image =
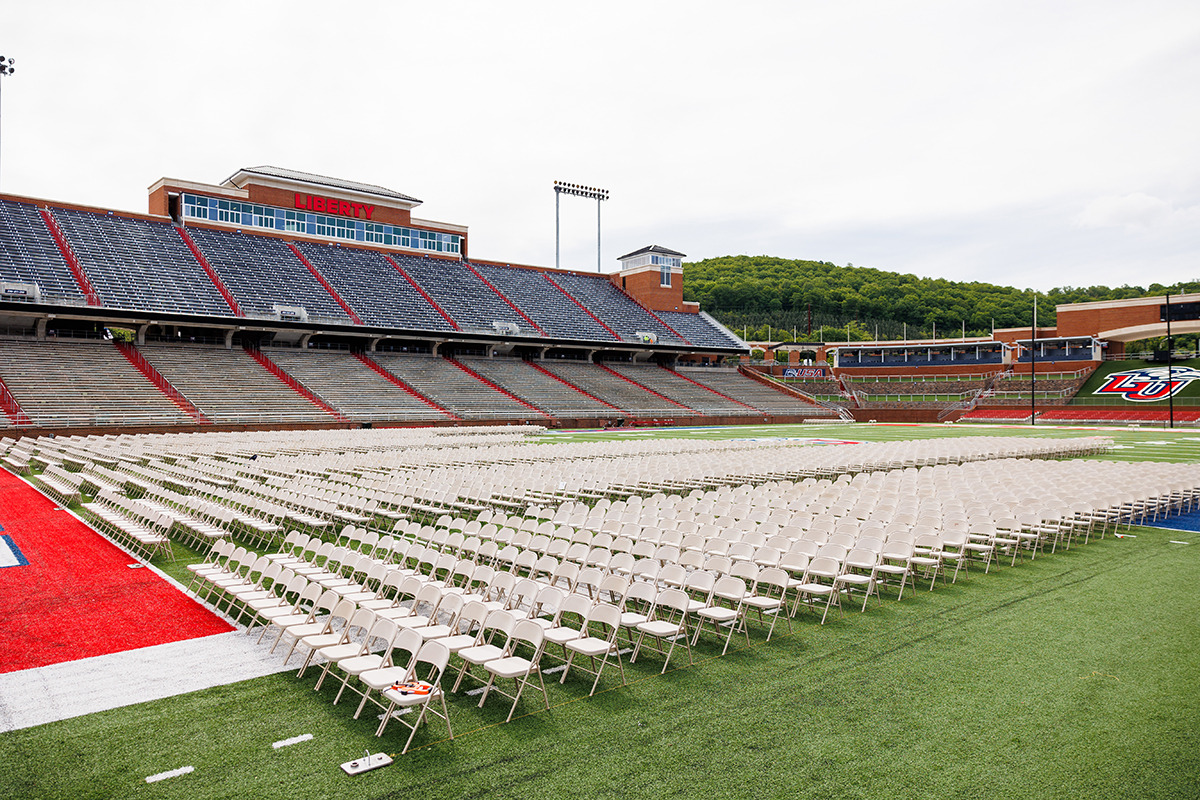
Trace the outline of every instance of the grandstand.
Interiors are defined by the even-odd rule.
[[[0,318],[11,359],[0,366],[7,429],[42,430],[128,425],[175,428],[292,425],[461,424],[476,421],[545,421],[558,426],[596,425],[600,420],[761,418],[797,420],[828,413],[804,398],[737,376],[736,365],[718,366],[747,352],[743,342],[682,297],[681,254],[656,245],[621,257],[622,270],[609,276],[469,259],[466,227],[413,218],[418,199],[381,187],[271,167],[242,168],[218,186],[163,178],[152,186],[146,215],[0,196]],[[78,397],[58,390],[62,381],[38,383],[19,368],[50,353],[65,372],[71,364],[112,364],[128,378],[119,401],[102,392],[104,377],[86,368],[73,371]],[[712,382],[693,379],[676,369],[685,363],[710,365]],[[130,341],[112,342],[112,329]]]

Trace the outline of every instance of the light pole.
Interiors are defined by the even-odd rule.
[[[11,57],[5,58],[4,56],[0,56],[0,78],[13,74],[15,71],[14,65],[15,63],[15,59]],[[0,80],[0,87],[3,83],[3,80]]]
[[[560,268],[560,235],[559,212],[559,198],[561,194],[565,194],[597,200],[597,271],[601,273],[601,253],[600,202],[609,199],[609,191],[596,188],[567,183],[555,180],[554,185],[556,196],[556,257],[555,264],[556,268]]]

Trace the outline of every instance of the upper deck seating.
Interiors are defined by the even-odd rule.
[[[657,396],[646,389],[615,376],[594,363],[580,361],[558,360],[541,361],[542,367],[592,395],[625,411],[640,414],[674,416],[688,413],[688,409]]]
[[[657,315],[695,346],[700,347],[708,346],[725,348],[740,347],[740,343],[724,328],[702,315],[684,312],[658,311]]]
[[[33,205],[0,198],[0,280],[37,283],[45,300],[52,302],[59,300],[84,301],[84,296],[40,215]]]
[[[555,281],[613,330],[626,340],[635,341],[639,332],[651,332],[656,334],[659,341],[681,343],[679,335],[667,328],[645,309],[617,287],[606,276],[562,273],[554,276]]]
[[[392,258],[408,273],[461,328],[492,331],[494,321],[511,323],[530,333],[535,333],[518,313],[460,262],[443,259],[393,254]]]
[[[551,337],[603,341],[611,342],[615,337],[561,291],[546,279],[546,273],[534,269],[507,267],[496,265],[474,264],[475,268]]]
[[[160,424],[189,424],[193,420],[143,376],[110,342],[68,340],[38,341],[30,339],[0,339],[0,376],[21,407],[35,424],[49,426]]]
[[[148,362],[214,423],[246,423],[292,421],[330,421],[330,416],[268,371],[241,349],[227,350],[221,346],[189,344],[155,344],[138,346]]]
[[[529,363],[517,358],[462,358],[462,362],[476,372],[524,400],[553,415],[560,416],[612,416],[620,413],[618,409],[597,401],[578,390],[540,371]]]
[[[378,252],[356,248],[310,242],[296,242],[297,247],[367,325],[423,330],[448,331],[453,329],[449,322]]]
[[[223,316],[233,316],[232,311],[172,224],[71,209],[54,209],[52,212],[72,250],[104,306],[118,308]]]
[[[257,315],[267,317],[274,316],[273,304],[304,307],[310,317],[321,317],[343,324],[351,323],[347,314],[282,240],[270,237],[189,226],[187,230],[192,239],[248,316]]]
[[[378,352],[371,354],[372,359],[394,375],[437,404],[464,418],[481,419],[521,419],[540,416],[533,410],[472,376],[444,358],[439,357],[404,355]]]
[[[354,420],[417,419],[446,419],[445,415],[377,373],[346,351],[310,350],[271,348],[263,351],[266,356],[303,385],[348,418]]]

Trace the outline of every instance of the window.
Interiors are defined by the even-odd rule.
[[[293,232],[306,233],[308,229],[306,223],[306,214],[302,212],[290,211],[285,210],[283,213],[283,225],[282,230],[289,232]]]
[[[671,267],[666,265],[660,265],[660,285],[664,287],[671,287]]]
[[[309,213],[235,201],[183,194],[184,218],[218,221],[240,226],[296,233],[312,234],[340,240],[364,242],[431,252],[461,254],[461,235],[442,233],[313,213]]]

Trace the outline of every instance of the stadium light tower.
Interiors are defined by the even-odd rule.
[[[14,73],[15,69],[14,70],[15,59],[11,57],[5,58],[4,56],[0,56],[0,88],[3,84],[2,78]]]
[[[602,201],[609,199],[609,191],[596,188],[567,183],[555,180],[554,187],[556,198],[556,268],[560,268],[560,235],[559,212],[559,197],[564,194],[597,200],[597,271],[601,273],[601,245],[600,210]]]

